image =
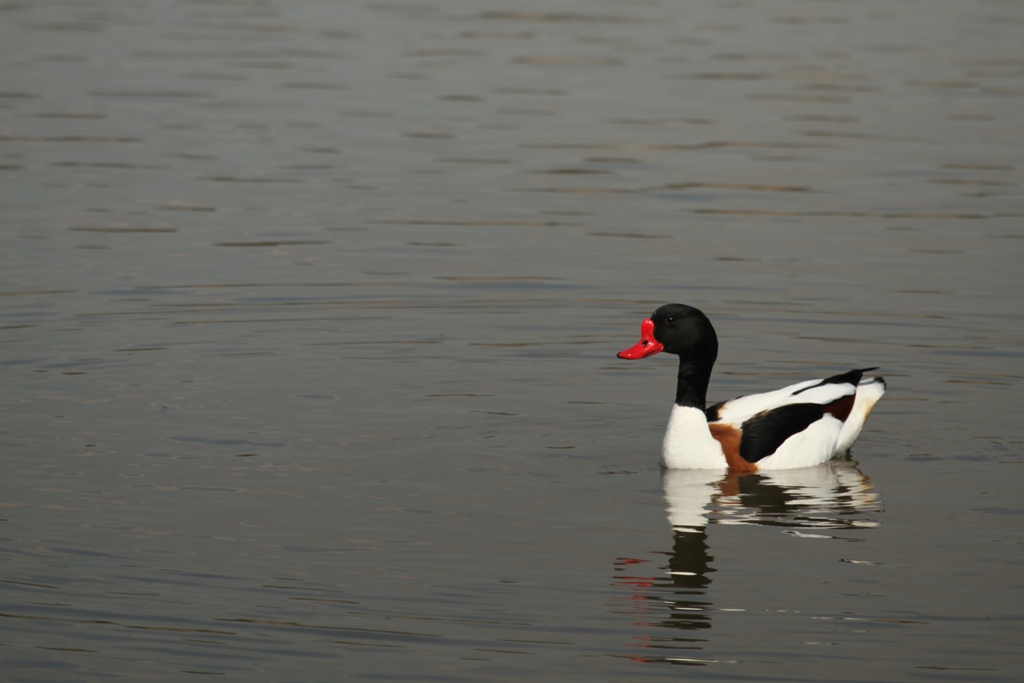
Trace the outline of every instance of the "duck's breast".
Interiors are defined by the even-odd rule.
[[[705,413],[698,408],[674,405],[670,417],[663,442],[662,455],[662,464],[666,467],[676,469],[706,469],[727,470],[727,464],[722,447],[712,435]]]

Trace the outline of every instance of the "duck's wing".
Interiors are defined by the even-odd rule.
[[[738,452],[746,462],[754,463],[775,453],[789,437],[806,432],[819,447],[818,441],[829,441],[827,457],[831,456],[842,432],[842,426],[855,407],[858,388],[864,369],[860,369],[823,379],[811,380],[766,393],[744,396],[712,406],[706,412],[710,424],[719,423],[741,431],[742,437]]]

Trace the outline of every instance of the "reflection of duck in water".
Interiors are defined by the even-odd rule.
[[[670,523],[674,529],[703,529],[708,523],[725,524],[749,524],[794,528],[862,528],[878,526],[876,522],[852,513],[878,512],[881,505],[868,479],[850,461],[836,461],[814,467],[750,474],[722,473],[703,470],[664,470],[663,482]]]
[[[713,557],[710,553],[708,527],[714,524],[744,524],[785,527],[788,534],[823,537],[820,533],[800,530],[868,528],[878,525],[866,515],[882,509],[868,479],[848,460],[813,467],[758,474],[723,473],[711,470],[685,469],[664,470],[663,481],[669,521],[673,528],[673,548],[668,554],[667,574],[651,577],[619,576],[617,582],[643,594],[633,596],[659,608],[659,616],[649,624],[676,629],[693,630],[710,628],[714,605],[706,593],[711,583]],[[642,638],[644,648],[699,649],[700,639],[670,635]],[[637,560],[620,560],[620,564],[630,564],[635,572]]]
[[[617,354],[622,359],[640,359],[663,351],[680,356],[676,398],[663,443],[662,462],[668,468],[691,468],[753,472],[815,466],[847,452],[858,437],[870,412],[885,390],[885,381],[879,377],[861,381],[864,370],[856,370],[824,379],[807,381],[770,392],[744,396],[706,407],[706,393],[718,349],[717,335],[711,323],[700,310],[681,304],[670,304],[658,308],[641,326],[642,339],[636,345]]]

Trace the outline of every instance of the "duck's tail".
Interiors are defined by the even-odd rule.
[[[860,380],[858,384],[854,404],[849,415],[841,428],[834,455],[847,454],[861,432],[866,421],[876,403],[882,396],[886,389],[886,381],[880,376]],[[878,368],[869,368],[873,370]]]

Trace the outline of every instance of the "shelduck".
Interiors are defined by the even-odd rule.
[[[859,435],[869,414],[887,387],[882,377],[862,379],[863,374],[876,368],[858,369],[823,379],[810,380],[765,393],[746,395],[710,406],[706,406],[706,393],[718,350],[717,335],[709,319],[698,309],[682,304],[669,304],[659,307],[641,326],[641,339],[636,345],[619,353],[618,358],[633,360],[664,352],[679,355],[680,359],[675,404],[671,413],[662,448],[662,465],[671,469],[715,469],[742,472],[807,467],[821,464],[848,451]]]

